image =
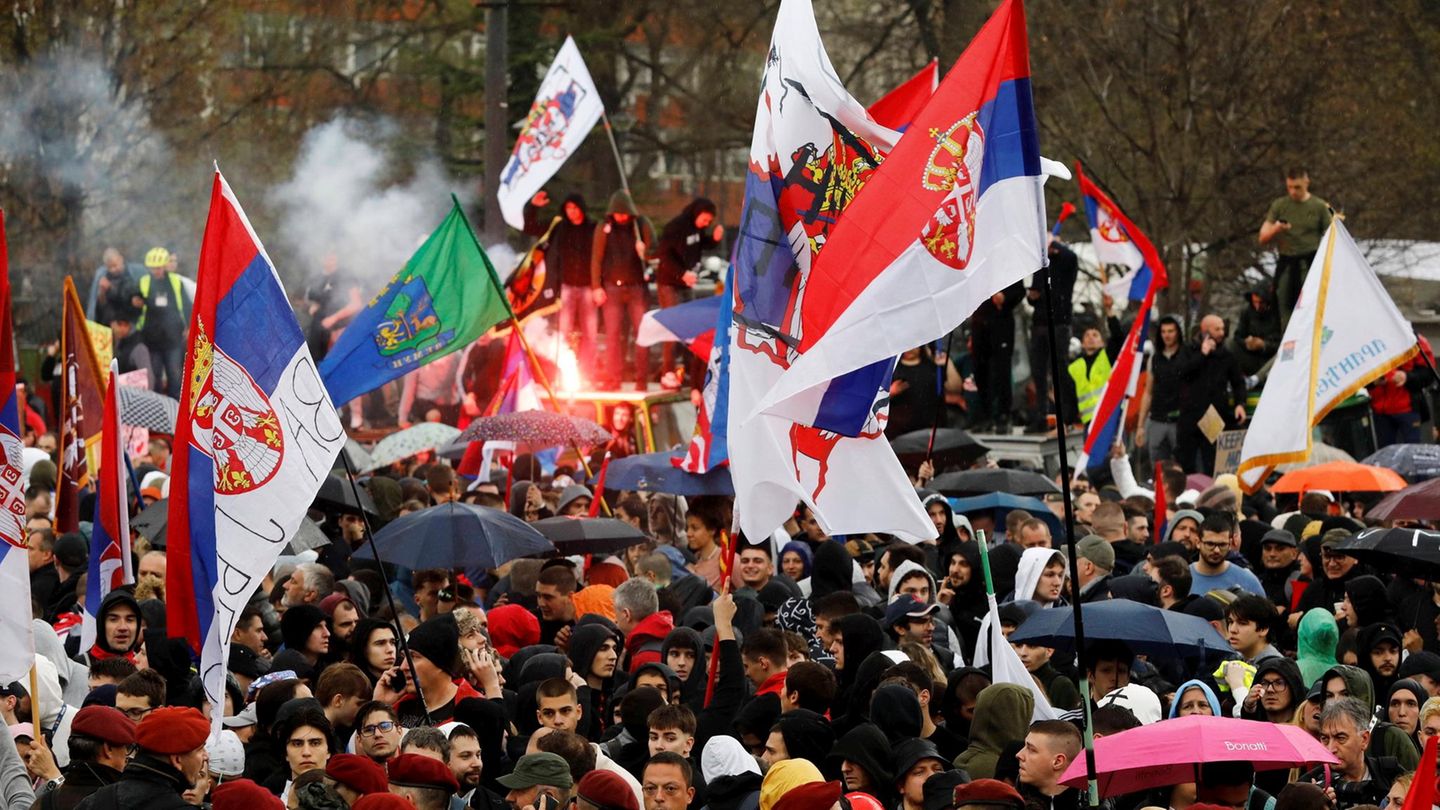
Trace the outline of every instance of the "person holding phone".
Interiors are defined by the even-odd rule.
[[[557,810],[568,803],[574,782],[569,765],[560,755],[548,752],[538,752],[521,756],[511,773],[500,777],[495,781],[508,790],[506,801],[511,808],[535,808],[539,810]]]
[[[1310,194],[1308,171],[1298,165],[1286,171],[1286,195],[1271,202],[1257,236],[1261,245],[1272,246],[1277,250],[1275,277],[1276,297],[1283,327],[1287,325],[1299,296],[1306,275],[1318,249],[1321,240],[1331,223],[1334,213],[1327,201]]]

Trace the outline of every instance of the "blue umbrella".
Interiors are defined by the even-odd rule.
[[[517,558],[546,555],[555,551],[554,545],[529,524],[505,511],[457,502],[450,502],[405,515],[389,523],[374,536],[380,560],[414,569],[467,567],[492,569]],[[356,558],[375,559],[370,546],[365,545],[354,554]]]
[[[606,471],[605,489],[617,491],[625,490],[655,492],[687,496],[706,495],[734,496],[734,490],[728,465],[714,468],[703,474],[691,473],[674,466],[671,459],[682,458],[684,453],[659,452],[627,456],[611,460]]]
[[[1042,500],[1034,497],[1017,495],[1001,492],[963,498],[948,498],[949,503],[957,514],[969,514],[979,512],[993,512],[994,523],[998,527],[1003,527],[1009,512],[1015,509],[1025,510],[1048,525],[1051,531],[1052,536],[1058,539],[1063,537],[1062,525],[1059,518],[1055,516]]]
[[[1226,640],[1205,619],[1124,599],[1113,599],[1083,604],[1086,641],[1109,640],[1125,642],[1135,653],[1162,658],[1178,658],[1212,656],[1227,658],[1237,655]],[[1009,642],[1049,647],[1069,653],[1074,649],[1073,607],[1058,607],[1053,609],[1036,611],[1010,635]]]

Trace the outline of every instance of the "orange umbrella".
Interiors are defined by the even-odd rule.
[[[1285,474],[1270,488],[1273,493],[1298,493],[1320,489],[1341,492],[1386,492],[1404,489],[1408,483],[1399,474],[1386,468],[1345,461],[1335,461],[1293,471]]]

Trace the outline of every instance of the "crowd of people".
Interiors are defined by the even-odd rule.
[[[55,532],[56,442],[37,400],[26,419],[26,532],[37,657],[34,680],[0,685],[0,794],[10,808],[214,808],[580,810],[1069,810],[1089,803],[1067,772],[1081,757],[1086,716],[1096,739],[1197,714],[1298,727],[1337,758],[1339,765],[1258,771],[1250,759],[1197,763],[1188,780],[1103,799],[1109,810],[1372,810],[1403,802],[1429,739],[1440,734],[1440,585],[1368,568],[1339,547],[1368,524],[1364,502],[1316,490],[1300,496],[1244,495],[1231,474],[1196,492],[1186,474],[1210,471],[1215,448],[1195,424],[1211,406],[1230,424],[1245,422],[1247,393],[1262,381],[1329,213],[1298,169],[1266,216],[1259,238],[1279,247],[1278,285],[1252,290],[1232,336],[1219,315],[1205,315],[1189,341],[1180,317],[1159,318],[1134,448],[1162,465],[1163,487],[1143,488],[1118,447],[1109,465],[1113,482],[1070,480],[1075,560],[1069,559],[1063,497],[1048,500],[1053,515],[1016,510],[957,513],[949,498],[927,489],[936,465],[914,468],[913,483],[939,537],[916,545],[882,534],[829,536],[803,503],[772,538],[731,537],[732,499],[589,490],[576,466],[520,454],[487,480],[467,476],[428,453],[365,475],[373,515],[315,505],[328,545],[279,558],[240,614],[230,642],[219,733],[191,651],[167,633],[165,531],[132,531],[136,583],[110,592],[98,609],[94,644],[81,648],[89,534]],[[1072,317],[1078,258],[1056,240],[1047,271],[986,301],[954,345],[918,348],[899,359],[892,389],[892,430],[931,428],[947,393],[966,396],[969,426],[1006,430],[1018,414],[1032,431],[1049,430],[1055,396],[1082,424],[1091,419],[1124,330],[1116,313],[1103,324]],[[573,194],[550,216],[543,191],[526,207],[526,222],[561,281],[560,327],[602,383],[651,381],[647,352],[625,347],[650,300],[648,265],[662,306],[687,298],[701,255],[724,239],[711,202],[694,200],[657,235],[622,192],[597,223]],[[509,560],[497,568],[408,569],[355,556],[372,528],[452,500],[503,510],[525,521],[588,514],[596,497],[646,538],[614,555]],[[1006,638],[1038,612],[1118,598],[1203,619],[1230,643],[1229,654],[1190,658],[1142,656],[1111,632],[1078,654],[1018,641],[1011,645],[1030,677],[1017,683],[996,677],[987,629],[995,621]],[[94,278],[86,311],[113,328],[121,368],[148,368],[155,388],[176,392],[192,295],[171,252],[155,248],[140,272],[111,250]],[[460,419],[474,402],[484,370],[459,353],[409,375],[395,422]],[[302,308],[318,356],[362,305],[362,292],[332,259],[308,285]],[[1383,441],[1417,441],[1429,366],[1397,370],[1371,388]],[[1020,409],[1011,401],[1015,314],[1023,301],[1037,307],[1047,282],[1058,296],[1055,322],[1036,318],[1028,337],[1035,393]],[[159,436],[133,461],[142,504],[168,497],[171,447]],[[1066,348],[1079,339],[1062,380],[1046,375],[1050,344]],[[1036,718],[1039,698],[1057,716]],[[1000,606],[991,615],[987,579]]]

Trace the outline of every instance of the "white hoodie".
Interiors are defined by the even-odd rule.
[[[1033,600],[1035,591],[1038,586],[1044,570],[1057,557],[1063,565],[1065,558],[1063,552],[1050,548],[1038,547],[1025,550],[1018,564],[1015,589],[1010,601]],[[1045,603],[1043,607],[1051,607],[1053,603]]]

